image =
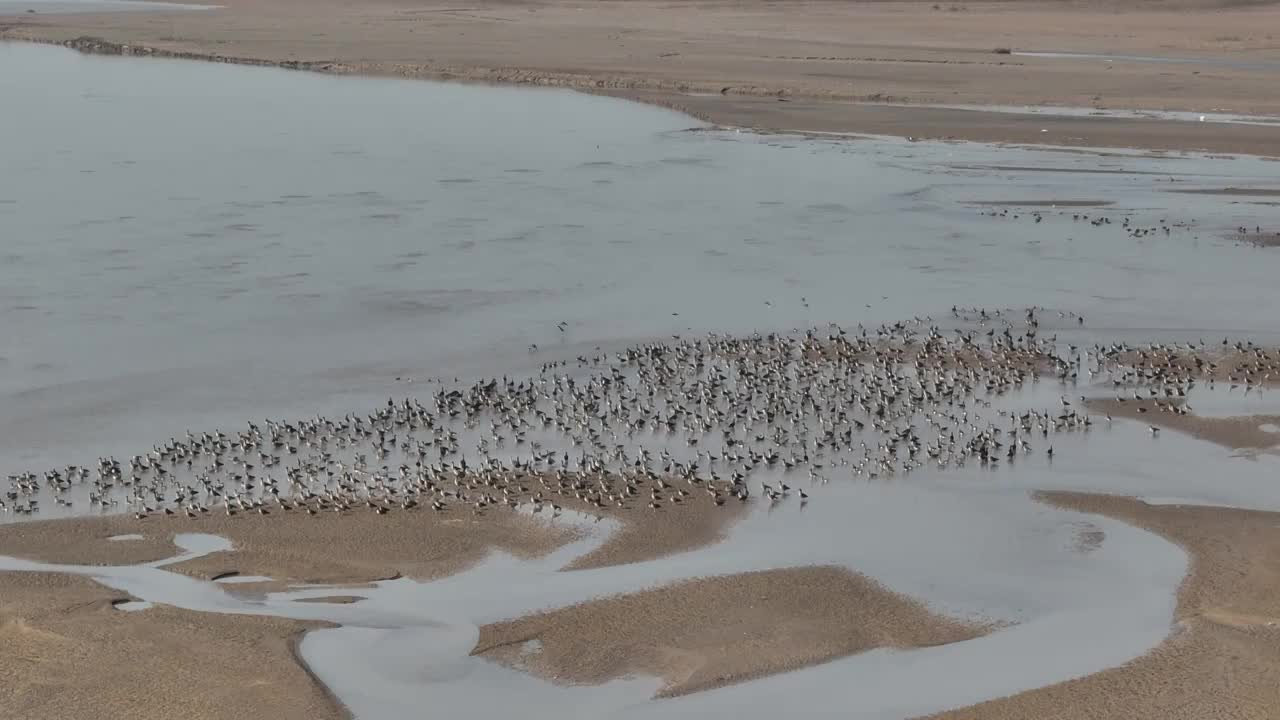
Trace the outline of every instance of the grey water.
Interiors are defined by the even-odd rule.
[[[344,411],[416,390],[407,380],[517,372],[603,344],[700,331],[750,332],[832,322],[876,322],[945,311],[951,304],[1067,307],[1085,314],[1093,327],[1275,334],[1279,255],[1222,241],[1228,227],[1276,224],[1276,208],[1210,196],[1169,195],[1166,189],[1271,183],[1278,166],[1252,158],[1110,156],[887,140],[825,141],[713,131],[678,113],[570,92],[355,78],[169,60],[91,57],[54,47],[0,44],[0,327],[0,465],[10,472],[140,451],[181,432],[239,425],[246,419]],[[1100,229],[1045,208],[1042,223],[984,217],[971,201],[1107,199],[1116,225]],[[1122,216],[1191,224],[1169,236],[1135,241],[1117,228]]]

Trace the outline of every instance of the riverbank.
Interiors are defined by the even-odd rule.
[[[441,4],[388,0],[355,6],[324,0],[231,1],[212,11],[53,15],[32,13],[0,19],[0,39],[35,40],[108,53],[126,52],[271,65],[328,72],[566,87],[674,107],[713,124],[776,131],[877,134],[975,141],[1275,155],[1277,128],[1258,125],[977,111],[946,106],[1046,106],[1280,116],[1280,100],[1270,91],[1280,70],[1280,55],[1264,28],[1277,26],[1280,10],[1273,6],[1236,7],[1058,4],[1036,2],[955,4],[905,2],[768,4],[695,2],[673,6],[658,3],[486,2],[463,9]],[[1068,56],[1023,55],[1042,51],[1076,53]],[[1103,59],[1107,53],[1123,53],[1124,59]]]

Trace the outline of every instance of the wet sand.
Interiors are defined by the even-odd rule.
[[[920,105],[1028,105],[1280,115],[1280,102],[1272,91],[1280,57],[1264,28],[1275,27],[1280,14],[1275,6],[1224,7],[1214,3],[1092,5],[1087,3],[952,3],[906,2],[769,4],[696,2],[674,5],[647,1],[585,5],[559,0],[526,3],[486,2],[461,8],[444,4],[387,0],[353,6],[328,0],[231,0],[215,11],[61,15],[22,14],[0,20],[0,37],[74,43],[79,47],[105,52],[131,51],[285,66],[311,70],[571,87],[675,107],[716,124],[788,131],[862,133],[1004,142],[1275,154],[1275,128],[1233,124],[991,113]],[[998,49],[1068,51],[1078,56],[1038,57],[994,52]],[[1178,63],[1146,62],[1141,56],[1174,57]],[[1130,60],[1088,56],[1118,52]]]
[[[1175,628],[1170,638],[1154,651],[1126,665],[1072,681],[932,717],[938,720],[1069,717],[1126,720],[1201,720],[1205,718],[1274,719],[1280,701],[1280,596],[1274,591],[1280,584],[1280,514],[1221,508],[1186,506],[1153,506],[1131,498],[1047,492],[1041,498],[1058,507],[1112,517],[1155,532],[1185,548],[1192,557],[1191,569],[1179,592]]]
[[[724,506],[716,506],[706,497],[696,495],[678,504],[668,502],[657,511],[643,506],[626,510],[606,509],[602,514],[623,522],[622,526],[603,546],[575,560],[568,569],[588,569],[646,561],[695,549],[722,540],[731,524],[745,515],[748,509],[747,505],[731,498]],[[568,506],[587,511],[578,504],[570,502]]]
[[[816,663],[876,647],[918,647],[960,641],[984,634],[987,628],[937,616],[919,604],[840,568],[818,567],[759,572],[687,582],[484,626],[475,652],[484,657],[562,683],[591,684],[638,673],[662,677],[665,695],[678,695]],[[215,718],[271,710],[273,717],[342,717],[319,686],[288,655],[296,635],[315,624],[252,617],[199,614],[158,606],[135,614],[116,611],[111,604],[128,598],[83,579],[38,573],[4,573],[0,629],[5,635],[5,708],[15,708],[14,717],[45,717],[55,707],[59,717],[172,717],[176,709],[137,689],[178,686],[184,715]],[[1151,530],[1187,548],[1194,561],[1178,597],[1178,626],[1166,644],[1128,665],[1070,682],[938,716],[948,718],[1053,717],[1052,710],[1072,707],[1070,717],[1165,718],[1266,718],[1279,700],[1274,679],[1280,671],[1280,605],[1273,591],[1280,579],[1280,519],[1273,513],[1201,507],[1153,506],[1131,498],[1047,492],[1043,500],[1065,509],[1101,514]],[[109,524],[102,519],[28,524],[73,528],[83,523]],[[382,518],[367,514],[352,518],[372,527]],[[200,663],[170,663],[197,652]],[[164,523],[178,530],[196,524],[175,520]],[[312,601],[345,602],[350,597],[329,596]],[[126,547],[139,541],[102,542],[111,547]],[[187,678],[191,667],[200,667],[199,679]],[[294,704],[274,712],[281,697]]]
[[[325,625],[261,617],[196,613],[163,606],[125,613],[114,606],[131,598],[85,579],[44,573],[0,572],[0,635],[6,636],[0,662],[0,703],[16,717],[108,718],[225,717],[339,718],[348,715],[295,657],[295,644],[305,630]],[[526,559],[550,552],[576,536],[570,529],[506,509],[490,509],[481,516],[450,517],[428,511],[382,515],[359,511],[312,516],[297,514],[149,518],[141,521],[125,515],[0,525],[0,553],[58,563],[127,565],[162,560],[179,554],[173,536],[186,532],[214,533],[232,540],[235,549],[165,566],[171,570],[207,580],[257,576],[271,577],[271,581],[225,584],[223,590],[241,596],[281,591],[301,582],[346,588],[399,575],[427,581],[465,570],[494,548]],[[604,511],[624,522],[608,543],[579,561],[578,568],[647,560],[714,542],[741,510],[691,500],[662,512]],[[336,594],[299,601],[344,604],[360,601],[358,595]],[[173,685],[169,703],[150,702],[151,690]],[[188,662],[187,643],[199,644],[198,662]],[[186,677],[199,673],[200,683]]]
[[[985,634],[989,628],[937,615],[923,605],[842,568],[810,567],[756,572],[683,582],[656,589],[604,599],[481,627],[475,654],[560,684],[598,684],[637,674],[660,677],[665,683],[658,696],[680,695],[791,670],[878,647],[911,648],[958,642]]]
[[[1121,402],[1115,399],[1091,400],[1088,405],[1092,411],[1109,415],[1114,418],[1124,418],[1141,421],[1162,429],[1169,429],[1233,449],[1265,449],[1280,445],[1280,433],[1267,431],[1266,427],[1280,425],[1280,415],[1258,415],[1220,418],[1199,416],[1191,412],[1182,414],[1166,408],[1175,408],[1181,405],[1162,404],[1149,400]]]
[[[294,514],[223,516],[136,519],[124,516],[32,522],[0,526],[0,554],[56,563],[126,565],[160,560],[178,555],[172,537],[179,533],[208,533],[229,539],[235,548],[167,566],[170,570],[207,580],[230,572],[272,578],[276,583],[353,584],[401,576],[424,580],[446,576],[471,566],[494,548],[524,558],[541,556],[573,538],[572,532],[512,512],[495,511],[482,518],[437,516],[428,510],[384,515],[356,511],[313,516]],[[106,538],[129,533],[144,534],[143,541],[108,542]],[[230,587],[242,592],[261,591],[263,587],[257,583]]]
[[[236,575],[268,577],[271,581],[229,585],[227,589],[242,593],[258,593],[296,583],[349,585],[396,577],[428,580],[454,574],[474,564],[495,549],[523,558],[540,557],[575,538],[570,529],[546,523],[552,512],[549,502],[540,517],[493,506],[478,515],[462,508],[439,513],[423,508],[379,515],[365,509],[309,515],[272,509],[267,515],[241,513],[229,518],[217,511],[194,518],[155,515],[142,520],[122,515],[0,525],[0,553],[44,562],[98,565],[128,565],[168,559],[179,553],[172,539],[178,533],[208,533],[229,539],[235,549],[169,565],[169,569],[208,581]],[[622,526],[600,548],[577,559],[568,569],[588,569],[650,560],[699,548],[722,539],[729,526],[744,515],[748,507],[735,499],[717,506],[707,494],[691,493],[681,502],[666,501],[656,510],[641,504],[626,508],[598,508],[570,497],[557,498],[565,509],[618,520]]]
[[[196,613],[159,605],[136,613],[114,609],[112,603],[126,598],[85,578],[57,574],[14,572],[3,574],[0,595],[0,703],[4,717],[13,720],[81,719],[166,720],[179,717],[232,720],[259,717],[327,720],[347,717],[347,713],[296,659],[294,646],[304,632],[324,624],[263,617]]]
[[[326,603],[335,604],[351,604],[357,602],[361,599],[360,596],[348,595],[335,595],[333,596],[327,596],[311,598],[301,598],[294,601],[297,602]]]

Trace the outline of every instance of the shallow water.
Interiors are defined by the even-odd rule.
[[[0,44],[1,81],[6,102],[0,133],[25,141],[0,143],[0,223],[5,231],[0,284],[0,466],[12,472],[135,452],[183,431],[238,426],[246,419],[344,411],[418,390],[400,378],[519,372],[596,346],[687,331],[746,331],[835,322],[875,322],[946,311],[951,305],[1060,306],[1084,313],[1094,331],[1218,330],[1276,337],[1280,325],[1271,309],[1280,254],[1223,243],[1221,232],[1239,225],[1275,225],[1275,212],[1213,196],[1168,196],[1169,188],[1245,186],[1273,181],[1275,165],[1251,159],[1111,157],[879,140],[832,142],[688,130],[697,123],[673,112],[566,92],[330,77],[289,71],[150,59],[87,57],[59,48]],[[986,217],[973,201],[1100,199],[1117,204],[1083,212],[1154,225],[1161,218],[1193,224],[1167,237],[1132,239],[1115,225],[1098,228],[1043,207],[1044,222]]]
[[[1226,333],[1277,343],[1280,255],[1219,240],[1230,227],[1277,222],[1265,209],[1210,195],[1170,195],[1170,188],[1274,185],[1275,164],[1255,159],[1072,153],[870,139],[842,143],[711,131],[675,113],[572,93],[346,78],[162,60],[86,57],[56,48],[0,45],[1,89],[0,134],[25,140],[0,144],[0,337],[0,463],[11,472],[132,454],[185,431],[241,427],[245,419],[364,411],[392,396],[429,394],[428,378],[529,372],[547,361],[672,333],[768,330],[946,315],[952,305],[1061,307],[1087,316],[1087,324],[1044,322],[1066,342],[1213,339]],[[466,573],[432,583],[382,582],[352,606],[294,602],[334,592],[313,587],[249,599],[163,569],[175,559],[132,568],[67,567],[139,598],[197,610],[329,620],[345,627],[309,634],[301,649],[317,675],[361,718],[394,718],[426,706],[487,718],[519,701],[529,717],[792,715],[798,707],[859,717],[902,717],[974,702],[1117,665],[1151,648],[1167,634],[1186,559],[1176,546],[1120,523],[1055,510],[1031,501],[1028,491],[1049,488],[1112,492],[1200,503],[1280,509],[1274,456],[1247,458],[1169,433],[1153,439],[1140,424],[1118,421],[1087,434],[1060,436],[1058,456],[994,470],[975,467],[875,483],[833,476],[808,505],[759,506],[721,545],[667,559],[599,570],[552,574],[603,540],[608,523],[546,559],[525,563],[499,554]],[[848,566],[948,613],[1016,624],[985,638],[942,648],[868,653],[806,670],[675,700],[651,702],[655,681],[640,678],[596,688],[561,688],[470,658],[477,624],[682,578],[826,562]],[[183,535],[179,560],[230,548],[220,537]],[[1101,199],[1115,203],[1101,208],[977,206],[973,204]],[[1062,388],[1048,382],[1017,398],[1017,407],[1054,407]],[[1214,392],[1191,400],[1216,413],[1263,406]],[[1172,231],[1135,239],[1121,229],[1123,218]],[[41,565],[3,558],[2,569],[38,569]],[[1102,544],[1082,547],[1081,536],[1099,531]]]

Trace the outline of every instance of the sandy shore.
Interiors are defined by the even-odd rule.
[[[1275,513],[1192,506],[1152,506],[1131,498],[1047,492],[1042,498],[1058,507],[1109,516],[1151,530],[1184,547],[1191,556],[1191,569],[1179,592],[1174,634],[1156,650],[1124,666],[1065,683],[935,716],[935,720],[1054,718],[1201,720],[1206,718],[1275,719],[1280,700],[1280,597],[1274,590],[1280,585],[1280,517]]]
[[[1173,430],[1232,449],[1251,450],[1267,449],[1280,445],[1280,431],[1269,431],[1267,427],[1280,429],[1280,415],[1259,415],[1232,417],[1208,417],[1196,415],[1193,411],[1183,415],[1168,409],[1180,405],[1159,404],[1150,400],[1120,402],[1114,398],[1090,401],[1088,405],[1091,411],[1117,418],[1124,418],[1142,421],[1158,428]]]
[[[278,65],[323,71],[572,87],[676,107],[713,123],[770,130],[880,134],[1006,142],[1275,154],[1275,127],[1152,120],[1033,116],[892,105],[1039,105],[1280,115],[1280,98],[1273,92],[1280,59],[1270,28],[1280,26],[1280,9],[1272,5],[1219,7],[1214,3],[1145,4],[867,2],[736,3],[692,2],[673,5],[651,1],[582,4],[568,0],[488,1],[458,7],[431,0],[381,0],[353,5],[332,0],[230,0],[214,11],[59,15],[26,14],[0,19],[0,38],[66,42],[88,37],[77,46],[106,52],[133,51]],[[1173,57],[1175,62],[1001,54],[996,49]]]
[[[4,717],[13,720],[83,719],[164,720],[181,717],[232,720],[255,717],[314,720],[345,718],[346,713],[296,660],[294,645],[303,632],[322,625],[274,618],[196,613],[160,606],[133,613],[113,609],[112,602],[128,599],[87,579],[46,573],[3,573],[0,578],[0,701]]]
[[[913,600],[890,591],[861,576],[838,567],[809,567],[757,572],[690,581],[628,595],[612,597],[482,627],[474,653],[552,681],[569,684],[598,684],[637,673],[659,677],[665,682],[660,696],[680,695],[810,665],[878,647],[909,648],[957,642],[985,634],[988,628],[940,616]]]

